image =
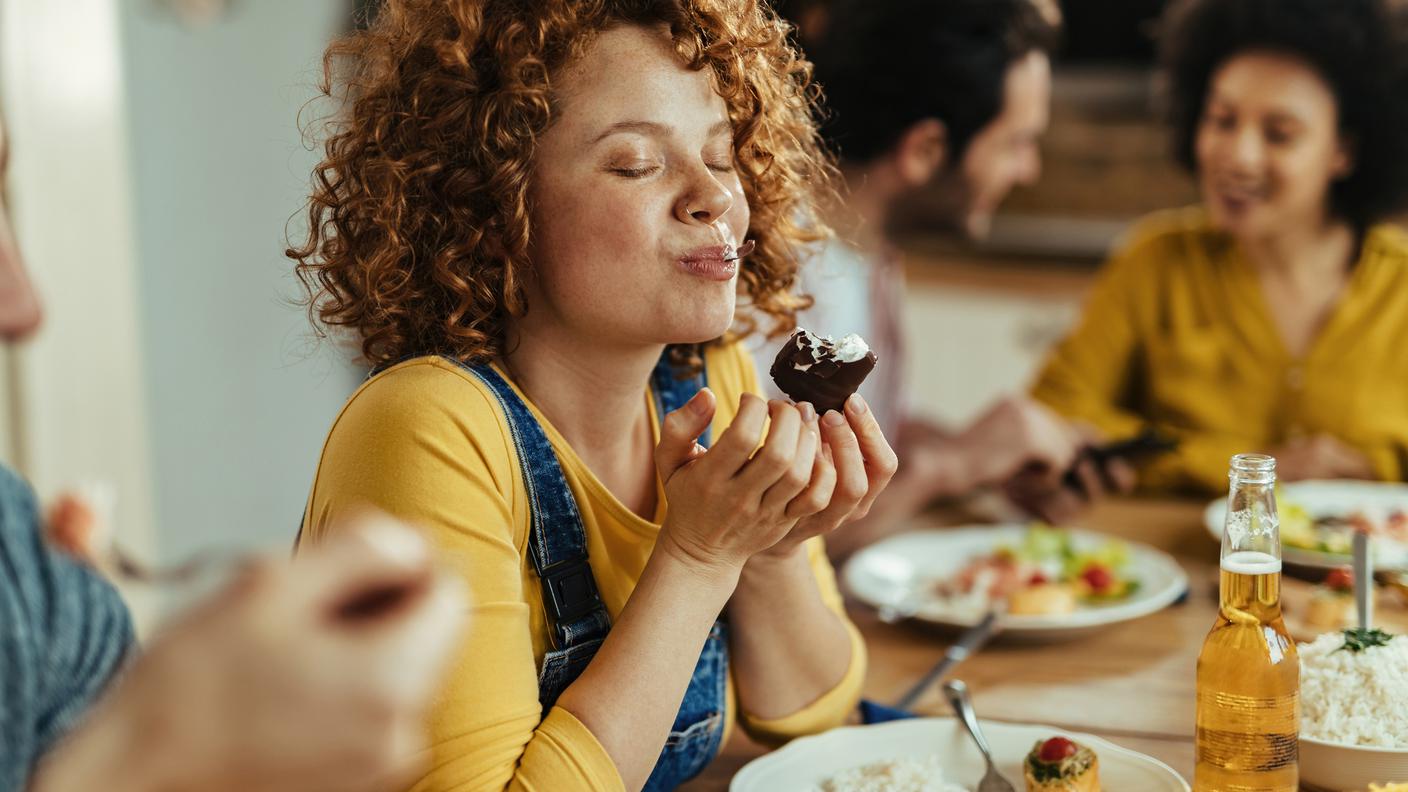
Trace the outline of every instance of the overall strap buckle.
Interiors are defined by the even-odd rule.
[[[574,622],[599,610],[605,609],[586,555],[559,562],[540,570],[539,574],[543,586],[544,603],[553,623],[558,625]]]

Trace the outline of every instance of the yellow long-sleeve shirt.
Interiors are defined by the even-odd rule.
[[[590,730],[560,706],[543,713],[538,700],[537,668],[551,644],[539,582],[528,555],[529,513],[513,442],[491,391],[451,362],[428,356],[402,363],[369,380],[352,396],[333,425],[323,451],[304,522],[304,539],[317,540],[348,510],[367,503],[426,528],[444,563],[461,574],[470,591],[470,625],[448,680],[433,706],[429,722],[431,749],[427,774],[412,788],[417,791],[623,789],[619,773]],[[653,522],[640,518],[612,495],[543,416],[529,403],[557,454],[585,525],[590,564],[610,615],[618,618],[650,555],[664,517],[664,500]],[[759,739],[777,741],[838,726],[858,701],[865,670],[864,644],[847,619],[852,640],[849,671],[836,687],[797,713],[771,722],[740,713],[731,678],[728,689],[729,717]],[[715,438],[732,422],[741,393],[758,391],[752,360],[735,345],[707,352],[708,377],[720,407],[712,428]],[[840,595],[819,539],[808,546],[817,584],[827,604],[845,620]]]
[[[1267,450],[1296,437],[1329,434],[1366,454],[1381,479],[1400,480],[1408,467],[1408,237],[1397,226],[1381,225],[1369,230],[1343,295],[1306,353],[1299,358],[1287,352],[1269,311],[1254,270],[1232,238],[1213,229],[1199,207],[1158,213],[1140,222],[1098,278],[1077,328],[1055,349],[1033,387],[1033,396],[1067,417],[1092,424],[1112,439],[1133,435],[1150,426],[1180,438],[1178,451],[1150,463],[1141,471],[1141,486],[1150,490],[1215,492],[1226,487],[1227,462],[1232,454]]]

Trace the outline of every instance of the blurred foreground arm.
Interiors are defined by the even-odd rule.
[[[437,684],[464,610],[459,586],[433,569],[428,548],[418,535],[389,518],[367,516],[335,539],[291,563],[263,561],[251,565],[214,600],[194,610],[164,633],[96,708],[86,723],[43,761],[31,792],[73,792],[96,789],[124,792],[196,789],[211,792],[257,789],[272,792],[362,791],[394,788],[421,746],[421,710]]]

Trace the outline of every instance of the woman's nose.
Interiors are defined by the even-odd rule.
[[[1260,133],[1250,125],[1244,124],[1238,126],[1231,134],[1228,144],[1227,156],[1229,164],[1242,168],[1252,169],[1260,164],[1264,155],[1264,142]]]
[[[709,225],[719,220],[733,207],[734,193],[705,168],[700,165],[698,172],[691,174],[690,182],[676,203],[676,214],[681,221]]]

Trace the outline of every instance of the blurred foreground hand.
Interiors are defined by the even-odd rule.
[[[119,680],[72,737],[44,759],[32,792],[165,792],[169,790],[292,792],[357,792],[396,788],[411,771],[422,741],[422,713],[456,641],[464,610],[462,585],[436,571],[423,538],[385,515],[367,515],[293,562],[265,560],[252,563],[223,592],[164,631]]]

